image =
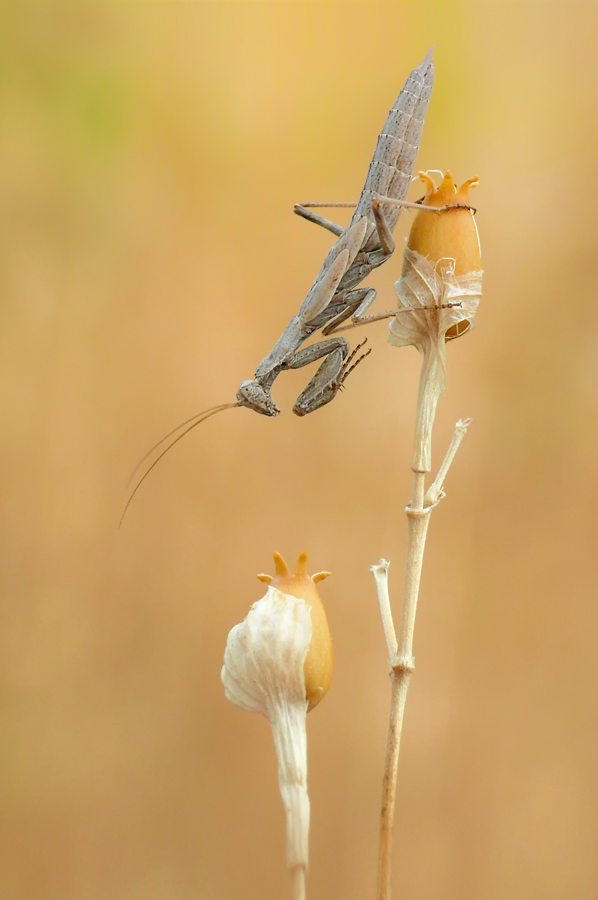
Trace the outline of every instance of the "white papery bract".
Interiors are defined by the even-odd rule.
[[[474,326],[475,315],[482,295],[482,270],[458,276],[454,274],[455,260],[441,259],[434,265],[425,257],[408,247],[405,251],[402,276],[395,284],[399,311],[389,326],[389,342],[395,346],[414,345],[423,356],[423,361],[419,388],[414,459],[411,466],[414,471],[427,472],[431,469],[431,432],[438,400],[446,385],[446,354],[447,331],[467,322],[470,328]]]
[[[309,821],[310,810],[307,789],[306,717],[307,711],[304,665],[312,634],[311,607],[303,600],[269,587],[264,597],[253,605],[244,621],[232,629],[229,635],[221,675],[227,698],[243,709],[263,714],[270,720],[279,764],[279,784],[287,818],[287,863],[289,867],[307,866]]]
[[[406,246],[402,275],[395,285],[400,313],[389,323],[389,342],[396,346],[414,345],[423,353],[429,340],[444,344],[447,330],[467,320],[472,328],[482,292],[482,271],[455,276],[455,261],[451,259],[440,260],[433,266],[428,259]]]
[[[227,698],[240,707],[270,717],[270,711],[282,695],[305,703],[305,682],[303,668],[312,634],[310,608],[305,601],[283,593],[273,587],[268,587],[265,597],[253,604],[245,620],[233,628],[228,637],[223,669],[221,674]]]

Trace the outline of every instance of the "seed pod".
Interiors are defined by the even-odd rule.
[[[307,571],[307,555],[304,551],[299,557],[293,573],[291,574],[285,561],[279,553],[274,553],[275,576],[258,575],[259,579],[275,587],[282,592],[304,600],[311,608],[312,637],[308,650],[304,666],[306,696],[308,701],[308,711],[316,706],[328,691],[333,673],[333,657],[332,644],[326,615],[316,587],[317,583],[331,574],[327,572],[319,572],[310,577]]]
[[[430,472],[431,460],[431,433],[438,399],[446,384],[445,343],[464,334],[472,327],[482,292],[481,260],[478,235],[468,196],[469,188],[477,183],[477,178],[469,179],[456,191],[451,173],[447,172],[438,190],[428,175],[420,172],[420,178],[428,185],[424,205],[440,208],[438,213],[422,210],[416,214],[405,251],[402,274],[395,286],[398,300],[398,313],[389,326],[389,342],[396,346],[414,345],[423,356],[422,372],[418,397],[415,449],[412,465],[413,472]]]
[[[447,171],[438,189],[429,175],[420,172],[419,177],[425,184],[427,189],[423,204],[427,206],[442,208],[442,212],[436,213],[423,210],[417,213],[409,235],[408,246],[434,264],[443,259],[454,259],[454,274],[458,276],[482,269],[479,239],[474,216],[470,208],[469,189],[478,185],[477,175],[467,180],[457,189],[450,171]]]
[[[402,275],[396,285],[400,313],[390,324],[389,342],[397,346],[412,344],[421,350],[429,339],[451,340],[462,335],[472,327],[482,288],[480,244],[474,217],[469,205],[469,188],[478,184],[477,177],[471,178],[456,189],[451,173],[447,171],[438,189],[427,173],[420,173],[420,178],[427,186],[424,205],[440,208],[438,213],[422,210],[417,213],[411,229],[405,253]]]

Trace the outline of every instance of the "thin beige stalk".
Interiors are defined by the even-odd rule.
[[[389,661],[391,673],[391,704],[381,807],[378,889],[379,900],[389,900],[391,893],[393,826],[400,741],[407,693],[414,666],[412,645],[424,550],[431,508],[424,509],[424,473],[414,472],[412,500],[406,511],[408,523],[408,536],[403,605],[399,636],[394,655]]]
[[[306,892],[306,867],[300,864],[291,871],[292,887],[292,900],[305,900]]]
[[[414,471],[411,503],[406,510],[408,529],[407,552],[402,612],[398,641],[395,637],[388,587],[388,563],[385,559],[370,568],[375,578],[388,652],[391,681],[391,704],[381,806],[378,882],[378,900],[390,900],[392,867],[393,827],[400,742],[408,687],[414,670],[413,637],[426,537],[432,509],[444,495],[442,489],[445,478],[469,422],[458,421],[452,441],[438,475],[427,494],[425,492],[425,472]],[[429,458],[431,437],[435,403],[426,424],[423,456]],[[420,397],[430,395],[426,385],[420,386]]]

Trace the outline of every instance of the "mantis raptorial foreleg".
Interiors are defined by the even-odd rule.
[[[333,399],[342,386],[348,375],[371,351],[370,349],[350,365],[357,353],[366,343],[367,339],[360,344],[349,354],[349,343],[344,338],[335,338],[319,342],[296,353],[284,368],[300,368],[325,356],[324,360],[304,390],[296,400],[293,410],[296,415],[303,416],[324,405]]]
[[[349,355],[349,345],[346,339],[338,337],[323,341],[319,341],[308,347],[298,351],[287,361],[284,367],[286,369],[294,369],[301,368],[335,352],[340,353],[342,361]]]

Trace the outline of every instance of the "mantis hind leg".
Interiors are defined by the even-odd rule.
[[[374,217],[381,252],[385,259],[395,251],[395,242],[391,231],[387,223],[381,208],[381,201],[375,197],[371,204],[371,210]],[[296,203],[293,210],[299,216],[330,231],[338,237],[342,235],[346,229],[328,219],[313,212],[301,203]],[[355,203],[318,203],[309,205],[337,207],[356,207]]]
[[[343,227],[317,214],[312,212],[301,204],[294,204],[294,212],[308,221],[321,226],[330,231],[338,237],[342,235],[345,230]]]
[[[374,199],[371,205],[372,211],[376,224],[377,231],[381,249],[385,257],[392,255],[395,249],[395,242],[391,231],[382,212],[380,200]]]

